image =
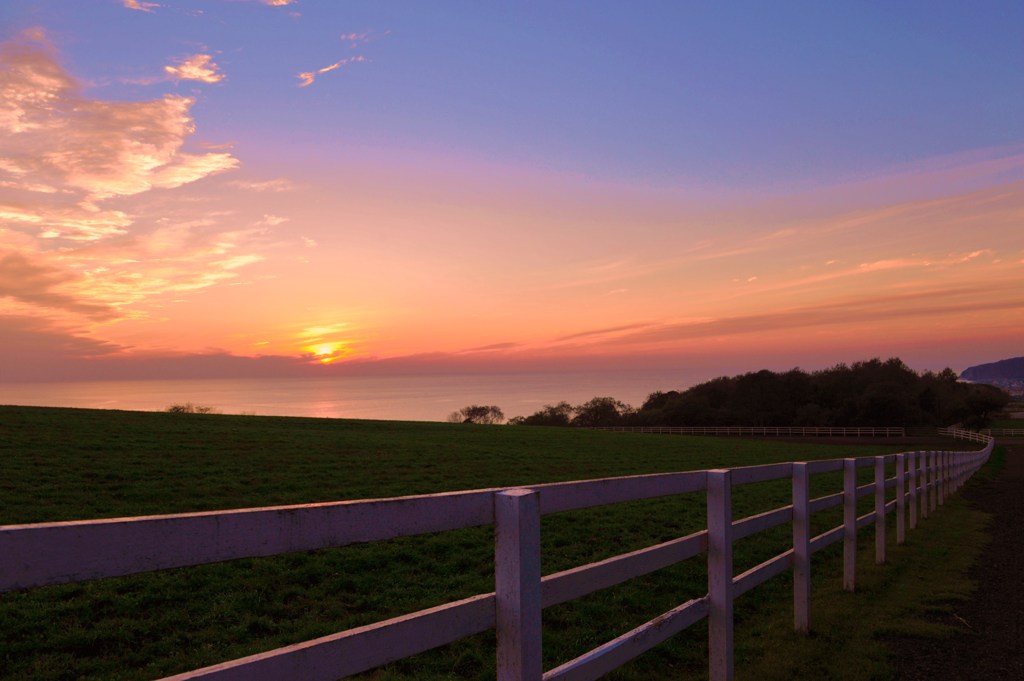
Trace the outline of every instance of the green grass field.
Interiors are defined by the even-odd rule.
[[[368,498],[634,474],[885,453],[907,449],[605,433],[569,429],[0,407],[0,524],[109,517]],[[152,679],[327,634],[494,589],[492,527],[312,552],[253,559],[4,594],[0,599],[0,679]],[[963,563],[984,539],[980,517],[953,501],[894,553],[893,566],[876,570],[865,549],[864,582],[879,598],[833,593],[839,574],[836,547],[815,556],[816,613],[836,612],[834,626],[849,627],[858,607],[889,608],[888,629],[920,629],[914,613],[925,613],[932,595],[964,593]],[[704,497],[696,494],[545,516],[542,529],[542,561],[545,574],[688,534],[705,526]],[[545,669],[555,666],[707,590],[703,559],[697,559],[545,611]],[[737,670],[775,668],[780,650],[801,650],[829,641],[820,634],[806,639],[789,634],[788,573],[744,596],[738,603]],[[365,675],[374,679],[493,679],[493,634],[484,634]],[[697,625],[611,676],[617,679],[705,678],[706,628]],[[734,495],[736,518],[789,502],[787,480],[738,488]],[[735,548],[737,573],[787,548],[788,525],[741,541]],[[809,670],[834,661],[827,647],[809,659],[806,678],[885,678],[885,653],[873,628],[855,645],[881,672],[869,676],[827,675]],[[926,567],[941,581],[929,594],[909,589],[901,580]],[[818,476],[813,495],[840,490],[837,476]],[[837,514],[818,514],[819,529],[836,525]],[[966,548],[950,557],[939,550],[950,541]]]

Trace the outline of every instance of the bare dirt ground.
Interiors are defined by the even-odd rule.
[[[893,641],[892,646],[898,660],[897,677],[900,681],[947,680],[1021,681],[1024,677],[1024,439],[1013,442],[1006,442],[1006,462],[1002,472],[989,482],[972,485],[964,489],[965,498],[977,509],[992,515],[990,528],[991,540],[972,569],[969,577],[979,585],[974,598],[967,602],[953,604],[953,614],[948,617],[948,622],[962,631],[946,640],[903,638]]]

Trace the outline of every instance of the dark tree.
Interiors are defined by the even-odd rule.
[[[919,375],[898,358],[883,360],[876,358],[849,365],[841,364],[809,374],[797,369],[780,374],[765,370],[732,377],[720,377],[680,392],[672,391],[652,394],[636,416],[636,421],[644,425],[695,426],[944,426],[961,424],[980,429],[1008,398],[1002,391],[991,392],[987,387],[960,382],[955,372],[947,368],[938,373],[926,372]]]
[[[610,427],[624,425],[625,420],[634,413],[633,408],[629,405],[610,397],[595,397],[589,401],[574,408],[575,414],[570,424],[579,427]]]
[[[569,426],[572,418],[574,409],[568,402],[563,401],[555,405],[545,405],[545,407],[531,415],[526,417],[516,417],[513,421],[518,425],[565,426]]]
[[[597,397],[575,407],[566,402],[550,405],[528,417],[515,417],[510,424],[593,427],[642,425],[649,426],[949,426],[961,424],[971,428],[982,428],[1009,400],[1009,395],[995,387],[961,382],[951,369],[917,374],[898,358],[876,358],[847,365],[842,363],[828,369],[808,373],[796,368],[780,374],[765,369],[733,377],[719,377],[683,391],[651,392],[639,411],[611,397]]]

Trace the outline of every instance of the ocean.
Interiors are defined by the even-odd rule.
[[[57,383],[0,383],[0,404],[154,411],[185,402],[211,407],[219,413],[419,421],[444,421],[450,413],[470,404],[498,405],[507,417],[529,415],[546,405],[565,400],[576,405],[597,396],[610,396],[637,407],[654,391],[687,388],[697,381],[681,372],[646,370],[634,371],[420,375],[397,376],[308,378],[97,381]]]

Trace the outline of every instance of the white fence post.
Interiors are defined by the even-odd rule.
[[[541,681],[543,671],[541,652],[541,589],[539,493],[529,490],[511,490],[496,493],[494,497],[495,525],[495,575],[497,654],[497,681]]]
[[[938,454],[938,504],[943,506],[947,495],[947,471],[948,453],[941,450]]]
[[[950,452],[948,459],[948,473],[947,496],[951,496],[956,492],[957,464],[956,452]]]
[[[928,454],[928,478],[929,483],[928,506],[930,514],[934,513],[937,507],[935,491],[936,491],[935,478],[935,452],[931,450]]]
[[[875,493],[874,497],[875,527],[875,557],[877,565],[886,561],[886,522],[885,507],[886,503],[885,474],[885,458],[881,456],[875,458],[874,477]]]
[[[929,452],[919,452],[918,457],[919,509],[921,519],[927,519],[929,516],[930,507],[929,509],[928,462]]]
[[[931,451],[928,458],[929,464],[929,512],[932,513],[937,509],[937,483],[936,451]]]
[[[793,592],[794,624],[796,632],[805,633],[810,632],[810,608],[811,564],[810,539],[811,534],[810,515],[809,471],[807,462],[794,462],[792,468],[792,503],[793,507],[792,522],[793,546],[794,551],[793,562]]]
[[[917,471],[915,462],[918,452],[909,452],[907,455],[907,465],[910,503],[909,504],[909,528],[912,530],[916,528],[918,524],[917,493]]]
[[[947,486],[947,497],[955,494],[956,488],[957,461],[955,452],[950,452],[947,459],[948,467],[948,471],[947,475],[948,479]]]
[[[734,674],[733,651],[733,556],[732,535],[731,470],[707,470],[708,561],[709,613],[709,681],[732,681]]]
[[[896,538],[897,544],[903,544],[905,541],[905,519],[906,515],[905,480],[905,454],[899,452],[896,456]]]
[[[938,468],[937,464],[938,454],[935,450],[929,453],[929,466],[930,472],[929,477],[930,481],[929,504],[929,510],[933,512],[937,510],[938,486]]]
[[[856,573],[856,549],[857,537],[856,458],[846,458],[844,462],[844,488],[843,497],[844,519],[843,525],[844,549],[844,562],[843,581],[844,591],[855,591]]]

